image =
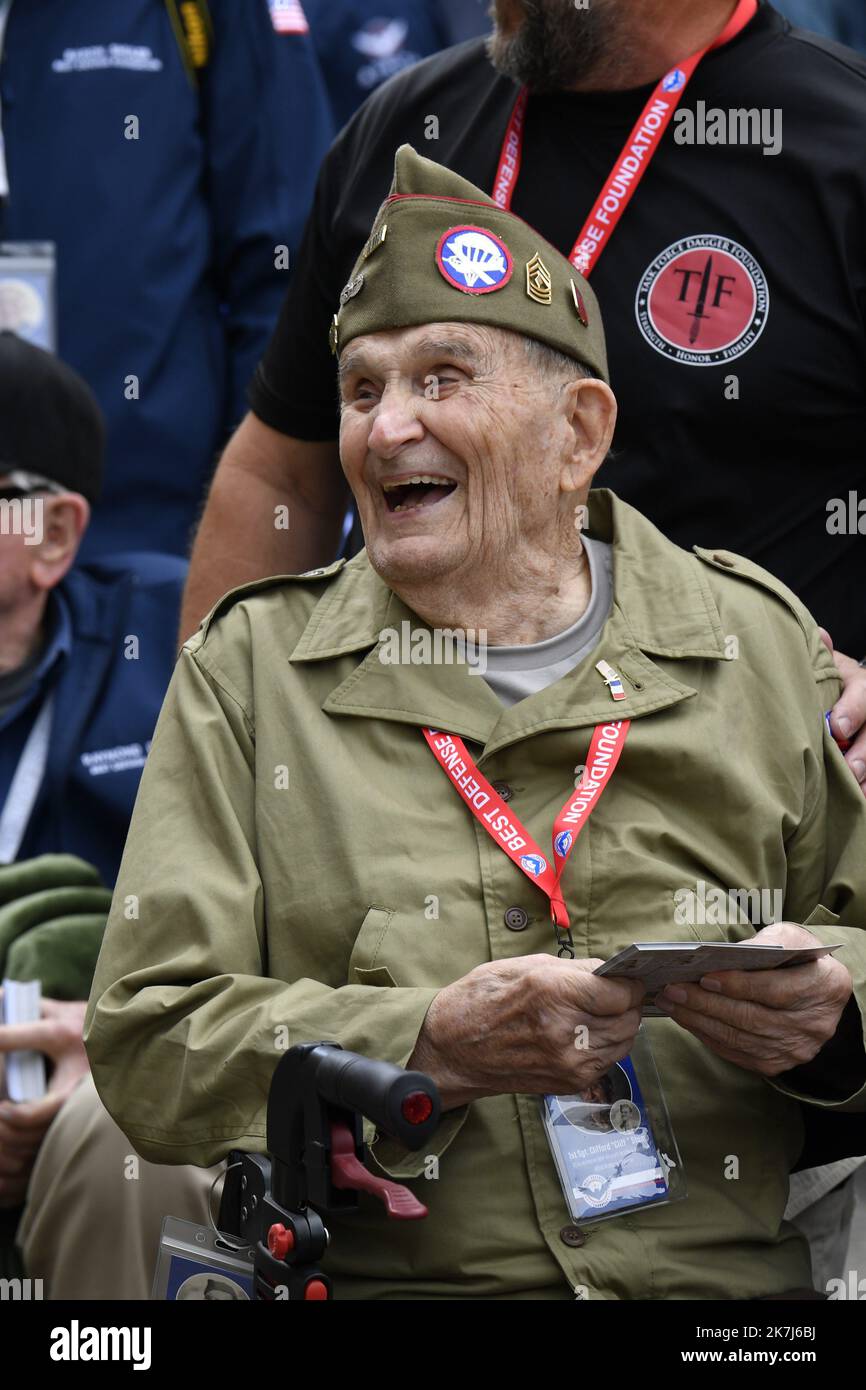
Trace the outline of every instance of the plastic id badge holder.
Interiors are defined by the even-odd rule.
[[[56,268],[55,245],[50,242],[0,242],[0,328],[9,330],[38,347],[55,353],[57,346],[55,301],[56,287]]]
[[[578,1094],[542,1097],[541,1107],[542,1120],[571,1218],[584,1224],[686,1197],[683,1167],[648,1038],[647,1025],[642,1024],[630,1054]]]
[[[254,1250],[224,1238],[216,1231],[181,1219],[166,1217],[163,1224],[151,1299],[158,1301],[250,1301],[254,1295]]]

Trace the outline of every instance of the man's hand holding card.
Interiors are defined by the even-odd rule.
[[[656,963],[651,985],[657,989],[651,1010],[669,1016],[723,1059],[771,1078],[811,1062],[835,1034],[853,989],[851,973],[805,927],[790,923],[775,923],[757,932],[753,940],[736,948],[737,964],[743,966],[742,952],[769,947],[784,948],[785,954],[761,951],[761,959],[747,962],[751,968],[717,969],[688,980],[687,954],[693,955],[696,967],[700,957],[690,946],[683,946],[679,971],[676,951],[671,952],[668,971]],[[620,972],[613,960],[601,969],[615,977]],[[633,979],[640,966],[633,963],[627,972]]]

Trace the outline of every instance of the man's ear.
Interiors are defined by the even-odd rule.
[[[561,482],[562,490],[568,492],[588,490],[597,471],[607,455],[613,438],[617,412],[616,400],[609,386],[603,381],[593,378],[581,378],[567,384],[563,394],[563,405],[571,429],[570,456],[564,461]]]
[[[90,519],[90,505],[80,493],[40,494],[35,500],[41,504],[41,538],[33,548],[30,577],[37,588],[47,591],[59,583],[74,563],[79,546]]]

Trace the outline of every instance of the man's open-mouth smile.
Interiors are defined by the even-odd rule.
[[[456,481],[444,475],[425,473],[418,473],[386,480],[382,484],[386,505],[390,513],[405,513],[434,506],[452,493],[457,485]]]

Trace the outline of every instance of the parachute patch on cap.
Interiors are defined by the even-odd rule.
[[[448,283],[463,293],[472,294],[484,294],[503,288],[511,278],[513,271],[513,259],[505,243],[498,237],[483,228],[469,224],[452,228],[443,234],[436,247],[435,258],[438,269]]]

